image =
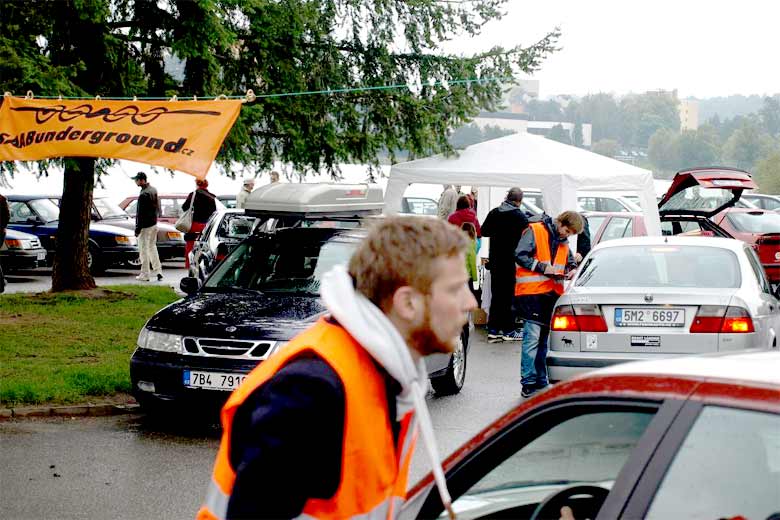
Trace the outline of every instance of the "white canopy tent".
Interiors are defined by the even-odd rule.
[[[648,235],[660,235],[661,231],[652,172],[572,146],[527,133],[518,133],[466,147],[457,157],[436,156],[394,165],[391,169],[385,195],[385,212],[389,214],[398,213],[401,208],[401,200],[408,185],[414,183],[466,185],[479,187],[478,216],[482,222],[490,209],[499,205],[505,197],[507,188],[515,186],[527,189],[541,189],[546,212],[553,217],[566,209],[577,209],[577,191],[631,191],[639,194]]]

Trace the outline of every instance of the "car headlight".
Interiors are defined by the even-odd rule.
[[[124,236],[115,236],[115,240],[117,244],[124,245],[136,245],[137,241],[136,237]]]
[[[184,241],[183,233],[177,232],[169,232],[171,231],[167,232],[167,237],[169,240],[180,241]]]
[[[139,334],[137,343],[139,348],[168,352],[181,352],[182,348],[182,336],[178,335],[152,331],[144,327]]]
[[[7,239],[4,241],[7,248],[16,250],[23,249],[32,249],[32,243],[30,240],[18,239]]]

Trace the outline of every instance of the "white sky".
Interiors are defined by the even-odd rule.
[[[489,23],[479,38],[454,42],[451,51],[468,53],[496,45],[510,47],[518,43],[529,45],[557,25],[561,28],[560,50],[547,59],[533,79],[540,79],[540,96],[545,97],[560,94],[582,95],[599,92],[628,93],[659,89],[671,90],[676,88],[680,97],[705,97],[780,93],[780,0],[643,0],[596,0],[591,2],[570,0],[509,0],[503,9],[508,13],[502,20]]]

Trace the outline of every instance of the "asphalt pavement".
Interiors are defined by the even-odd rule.
[[[43,418],[0,422],[0,454],[2,519],[129,519],[143,518],[192,519],[203,499],[218,445],[220,433],[218,427],[185,417],[172,422],[155,422],[141,414],[109,417],[63,418]],[[520,343],[486,344],[483,331],[478,330],[474,335],[468,359],[467,380],[461,394],[442,398],[429,395],[428,402],[442,458],[450,453],[496,418],[520,401],[519,369]],[[420,445],[412,465],[411,482],[415,482],[429,471],[430,467]]]
[[[170,286],[178,290],[180,280],[187,275],[187,271],[184,267],[183,259],[179,261],[170,261],[162,263],[164,279],[160,282],[145,282],[134,279],[139,274],[139,270],[123,269],[109,269],[94,278],[98,286],[129,284],[156,284]],[[48,291],[51,287],[51,280],[52,270],[50,266],[31,270],[22,270],[6,273],[6,283],[5,294],[14,293],[29,292],[34,293]]]

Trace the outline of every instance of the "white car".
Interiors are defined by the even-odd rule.
[[[669,236],[665,237],[634,237],[599,243],[590,253],[558,302],[552,317],[548,361],[550,379],[563,380],[592,369],[630,361],[714,352],[778,348],[780,331],[780,295],[774,294],[754,250],[744,242],[723,238]]]

